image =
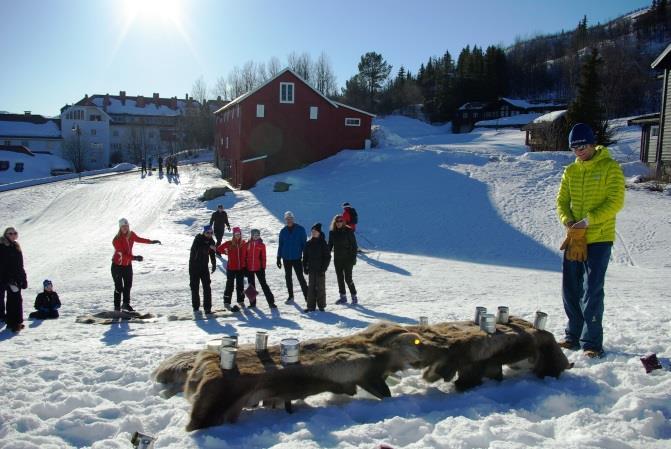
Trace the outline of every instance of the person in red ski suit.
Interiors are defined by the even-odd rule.
[[[244,278],[246,266],[247,248],[246,242],[242,239],[240,227],[233,227],[233,238],[225,242],[216,248],[217,254],[224,254],[228,256],[228,260],[226,272],[227,278],[224,296],[224,304],[227,309],[237,311],[244,307]],[[231,307],[231,301],[234,283],[235,283],[236,294],[238,306]]]

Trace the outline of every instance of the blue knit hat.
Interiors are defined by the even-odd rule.
[[[577,123],[571,130],[569,136],[569,148],[585,145],[595,144],[595,137],[593,132],[591,128],[587,124],[581,123]]]
[[[210,225],[205,225],[203,229],[204,234],[205,233],[212,232],[212,226]]]
[[[43,281],[43,287],[46,288],[47,286],[51,286],[53,285],[51,281],[47,279]]]

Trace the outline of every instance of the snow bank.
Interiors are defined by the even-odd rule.
[[[51,169],[47,172],[44,168],[34,171],[28,171],[23,180],[11,181],[5,184],[0,184],[0,192],[29,187],[59,181],[74,179],[78,179],[81,177],[88,177],[109,174],[126,172],[138,168],[134,165],[129,163],[122,163],[110,168],[87,171],[54,176],[50,176]],[[60,164],[54,168],[61,168]],[[70,165],[72,169],[72,164],[67,161]]]

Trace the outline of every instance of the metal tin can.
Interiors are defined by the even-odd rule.
[[[217,351],[221,348],[222,344],[221,338],[217,338],[215,339],[209,340],[206,344],[206,349],[211,350]]]
[[[422,326],[428,326],[429,322],[428,317],[426,316],[420,316],[419,319],[419,325]]]
[[[287,338],[281,340],[280,344],[281,362],[284,364],[293,364],[299,362],[300,355],[300,351],[299,340],[295,338]]]
[[[486,313],[487,311],[486,307],[478,306],[476,309],[475,313],[474,322],[479,325],[480,323],[480,317],[481,315]]]
[[[131,442],[133,446],[138,449],[153,449],[154,447],[155,437],[150,436],[139,432],[135,432],[131,438]]]
[[[496,322],[502,324],[507,324],[509,320],[509,308],[506,306],[499,306],[497,310],[497,318]]]
[[[227,370],[233,369],[235,362],[237,354],[237,349],[230,347],[222,347],[220,351],[220,365],[222,369]]]
[[[236,335],[226,335],[221,338],[221,348],[229,347],[236,348],[238,347],[238,336]]]
[[[492,334],[496,332],[496,318],[494,314],[488,314],[486,313],[481,315],[480,320],[480,329],[488,333]]]
[[[267,350],[268,333],[265,331],[257,331],[256,335],[255,344],[256,351],[260,351],[259,352]]]
[[[546,325],[547,323],[548,315],[545,313],[540,311],[536,311],[533,325],[535,329],[541,330],[545,330]]]

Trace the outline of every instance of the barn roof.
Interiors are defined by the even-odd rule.
[[[336,103],[325,96],[292,70],[289,68],[285,68],[274,77],[258,87],[248,92],[237,97],[221,108],[214,112],[216,114],[222,112],[239,103],[243,101],[248,97],[268,85],[287,72],[292,74],[316,93],[324,99],[329,103],[336,108],[339,106]]]
[[[34,158],[35,154],[29,150],[26,146],[20,145],[0,145],[0,151],[4,151],[20,153],[28,155]]]
[[[651,63],[651,68],[655,69],[659,67],[660,69],[667,68],[671,65],[671,44],[669,44],[655,60]]]

